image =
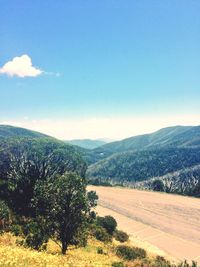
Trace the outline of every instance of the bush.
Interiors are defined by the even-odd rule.
[[[153,264],[153,266],[158,267],[171,267],[171,266],[170,262],[165,259],[165,258],[161,256],[157,256]]]
[[[111,242],[112,240],[112,238],[103,227],[96,227],[93,232],[93,234],[97,240],[107,243],[105,242]]]
[[[25,235],[24,246],[33,248],[34,249],[39,250],[43,250],[45,247],[48,241],[49,237],[45,231],[41,222],[32,220],[29,220],[23,228],[22,229],[24,237]]]
[[[123,231],[119,230],[115,230],[114,234],[114,238],[118,241],[120,242],[124,242],[128,241],[129,237],[127,233]]]
[[[103,254],[104,253],[102,248],[100,247],[97,248],[97,253],[99,254]]]
[[[135,247],[131,247],[123,245],[121,245],[116,248],[116,254],[120,257],[121,257],[126,260],[133,260],[137,258],[140,258],[141,259],[146,257],[146,251],[143,249]]]
[[[123,262],[114,262],[113,264],[112,262],[112,267],[124,267],[124,266]]]
[[[153,181],[152,185],[152,189],[155,191],[164,192],[165,190],[164,189],[164,185],[163,181],[162,181],[158,179],[157,179]]]
[[[9,209],[5,202],[1,200],[0,201],[0,232],[4,231],[5,229],[6,231],[9,225]]]
[[[101,226],[101,227],[105,228],[108,233],[108,234],[113,235],[114,231],[116,230],[117,224],[116,220],[111,216],[107,216],[103,217],[97,217],[97,225]]]
[[[15,236],[19,236],[22,235],[22,227],[21,226],[17,224],[14,224],[10,226],[10,230]]]

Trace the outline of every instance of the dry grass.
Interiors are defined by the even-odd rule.
[[[10,234],[5,234],[0,237],[0,266],[3,267],[54,267],[90,267],[98,267],[111,266],[112,262],[119,261],[121,260],[116,256],[112,252],[111,246],[103,244],[104,243],[94,240],[89,240],[87,247],[83,248],[70,248],[66,256],[60,255],[60,249],[57,244],[51,241],[49,243],[46,252],[40,252],[19,246],[16,245],[16,237],[14,237]],[[105,254],[97,254],[97,247],[102,247]]]

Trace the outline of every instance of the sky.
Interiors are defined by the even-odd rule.
[[[170,0],[166,1],[154,0],[61,0],[34,1],[20,0],[7,1],[0,0],[0,123],[14,125],[36,130],[49,134],[61,139],[91,138],[96,139],[101,138],[118,139],[154,131],[160,128],[175,125],[200,125],[200,0]]]

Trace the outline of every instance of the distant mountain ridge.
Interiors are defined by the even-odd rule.
[[[24,128],[18,127],[7,125],[0,125],[0,138],[17,137],[30,137],[35,138],[49,137],[51,136],[46,135],[42,133],[31,130],[26,129]]]
[[[152,147],[161,146],[161,147],[168,146],[185,146],[192,145],[196,146],[196,145],[200,146],[200,126],[172,126],[174,127],[169,127],[161,129],[155,132],[148,134],[140,135],[132,137],[127,138],[120,141],[117,141],[106,144],[94,150],[94,152],[99,153],[103,153],[108,156],[114,153],[135,150],[148,149]]]
[[[93,149],[101,146],[107,143],[108,142],[106,142],[102,140],[85,139],[74,139],[72,140],[65,140],[65,142],[70,144],[74,145],[87,149]]]

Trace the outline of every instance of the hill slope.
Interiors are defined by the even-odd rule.
[[[169,191],[199,196],[200,194],[200,169],[194,167],[200,164],[200,126],[176,126],[162,129],[154,133],[133,137],[105,145],[92,151],[93,155],[92,159],[94,163],[90,165],[87,172],[87,175],[92,181],[97,179],[98,183],[107,182],[114,184],[118,183],[132,186],[139,181],[147,181],[139,185],[140,187],[151,188],[151,183],[148,183],[148,180],[161,179],[164,183],[167,192],[171,192]],[[169,189],[165,184],[170,183],[174,185]],[[165,177],[171,177],[170,180]]]
[[[0,125],[0,138],[18,137],[27,137],[36,138],[49,137],[49,136],[35,131],[29,130],[24,128],[11,126],[7,125]]]
[[[100,178],[105,180],[120,183],[133,182],[145,180],[155,177],[162,176],[168,173],[172,172],[196,165],[200,163],[200,149],[182,148],[168,148],[166,149],[144,150],[145,151],[130,152],[118,153],[111,156],[90,166],[87,172],[87,175],[92,178]]]
[[[106,142],[101,140],[84,139],[83,139],[76,139],[72,140],[64,141],[67,143],[78,146],[84,148],[89,149],[93,149],[103,145],[107,143]]]
[[[93,159],[94,159],[93,163],[97,161],[107,157],[115,153],[124,152],[128,151],[150,149],[164,147],[200,147],[200,126],[172,126],[174,127],[169,127],[161,129],[153,133],[131,137],[123,140],[109,143],[102,146],[93,150]]]

